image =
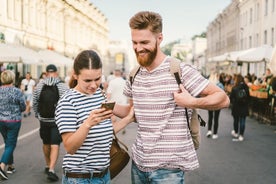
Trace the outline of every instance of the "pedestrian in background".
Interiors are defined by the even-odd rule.
[[[113,79],[109,81],[106,93],[107,95],[107,99],[110,101],[114,101],[118,104],[122,104],[126,105],[128,102],[127,103],[127,98],[123,93],[124,88],[126,83],[126,81],[122,76],[122,71],[120,69],[116,69],[114,73],[114,77]]]
[[[40,82],[46,78],[47,77],[47,73],[46,72],[42,72],[39,78],[39,81],[37,82]]]
[[[70,85],[70,89],[59,101],[56,111],[56,123],[61,134],[66,152],[64,157],[62,166],[64,175],[63,174],[62,184],[77,183],[87,184],[90,183],[97,183],[110,184],[110,174],[109,170],[110,160],[110,151],[113,135],[113,128],[115,133],[123,128],[134,120],[134,115],[133,108],[127,116],[116,123],[112,124],[110,118],[112,115],[112,111],[101,107],[102,103],[106,100],[101,88],[100,87],[102,80],[102,63],[98,54],[92,50],[85,50],[78,54],[74,62],[73,69],[73,74],[69,84]],[[120,112],[122,111],[116,103],[115,108]],[[125,112],[129,112],[129,107],[126,106]]]
[[[43,143],[43,147],[42,147],[46,164],[45,168],[45,172],[47,175],[47,179],[51,181],[56,181],[59,179],[55,172],[55,166],[58,159],[59,154],[60,144],[62,140],[55,122],[55,108],[59,99],[65,92],[68,88],[68,86],[60,80],[56,65],[51,64],[46,67],[46,78],[38,83],[34,91],[33,100],[33,109],[35,113],[35,117],[40,121],[40,136]]]
[[[218,133],[217,135],[219,125],[219,121],[220,109],[216,110],[208,110],[208,131],[206,135],[209,139],[212,135],[212,139],[217,139],[218,137]],[[222,82],[223,80],[221,76],[216,72],[215,72],[210,75],[209,80],[210,82],[216,85],[223,90],[224,90],[224,86]],[[213,133],[212,130],[212,126],[213,128]],[[213,123],[214,121],[214,125]]]
[[[250,102],[249,88],[245,82],[243,77],[241,74],[237,74],[234,80],[234,85],[231,92],[230,96],[232,114],[234,120],[233,125],[234,129],[230,132],[233,137],[233,141],[242,141],[244,140],[244,136],[245,128],[246,118],[249,114],[249,100]],[[241,90],[245,90],[245,94],[241,98],[242,93]]]
[[[21,91],[13,85],[15,81],[15,75],[11,70],[6,70],[1,73],[1,81],[2,85],[0,88],[0,131],[3,137],[5,145],[4,151],[1,158],[0,171],[0,178],[7,180],[8,178],[5,171],[7,165],[7,173],[11,174],[15,171],[14,162],[14,158],[13,154],[17,143],[17,140],[21,125],[22,118],[21,114],[26,108],[24,97]]]
[[[36,83],[32,78],[30,72],[27,72],[25,76],[25,80],[24,78],[21,82],[21,89],[24,95],[26,103],[26,109],[24,113],[24,117],[30,116],[31,114],[31,104],[33,93],[34,88],[36,84]]]
[[[202,108],[215,110],[229,106],[229,99],[223,90],[208,81],[205,77],[200,74],[196,68],[183,62],[180,63],[181,77],[182,84],[178,85],[175,78],[170,72],[170,63],[173,58],[166,55],[161,50],[160,45],[163,39],[162,28],[162,18],[158,13],[145,11],[136,14],[130,19],[129,24],[131,31],[132,45],[138,61],[140,68],[134,79],[132,85],[128,79],[124,94],[128,97],[132,99],[136,118],[138,125],[137,136],[132,148],[132,159],[131,178],[133,184],[167,183],[174,184],[183,184],[185,171],[193,170],[199,167],[197,156],[188,127],[184,107],[188,109],[189,119],[191,116],[192,108]]]
[[[118,104],[124,105],[128,104],[128,100],[126,96],[123,93],[124,88],[126,83],[126,81],[122,76],[122,72],[120,69],[116,69],[114,72],[114,78],[109,81],[108,86],[106,92],[107,97],[108,101],[113,101],[117,103]],[[113,124],[121,118],[115,117],[117,116],[112,116],[111,120],[112,120]],[[125,132],[125,128],[122,133],[124,134]]]

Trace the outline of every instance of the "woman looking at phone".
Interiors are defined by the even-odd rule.
[[[102,73],[102,63],[100,58],[96,52],[92,50],[85,50],[78,54],[74,62],[73,69],[73,74],[69,83],[71,89],[64,94],[60,99],[56,109],[56,123],[61,134],[64,146],[67,152],[63,160],[63,174],[62,183],[96,183],[100,182],[105,183],[110,183],[110,174],[108,169],[110,162],[110,154],[109,156],[113,135],[113,128],[116,133],[134,120],[134,113],[133,108],[128,115],[119,122],[113,125],[110,119],[113,114],[111,110],[106,110],[105,108],[101,108],[102,103],[106,100],[100,88]],[[128,106],[121,110],[129,110]],[[119,106],[114,108],[120,109]]]

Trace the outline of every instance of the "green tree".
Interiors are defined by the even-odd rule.
[[[203,32],[199,35],[194,35],[192,38],[192,40],[195,40],[197,37],[202,38],[206,38],[206,32]]]

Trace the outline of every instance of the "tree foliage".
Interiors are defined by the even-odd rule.
[[[194,40],[199,37],[200,38],[206,38],[206,32],[203,32],[199,35],[194,35],[192,38],[192,40]]]
[[[176,40],[176,41],[171,42],[162,47],[161,50],[167,55],[171,55],[171,51],[174,45],[180,43],[180,40]]]

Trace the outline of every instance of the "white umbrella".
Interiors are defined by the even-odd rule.
[[[0,62],[21,62],[25,64],[40,64],[42,60],[40,58],[39,54],[35,51],[31,49],[20,45],[4,44],[0,44]]]
[[[41,50],[37,53],[39,53],[40,57],[43,61],[43,63],[48,64],[54,64],[58,66],[72,66],[73,64],[73,60],[58,53],[54,51],[48,50]]]
[[[273,48],[269,45],[264,45],[259,47],[258,47],[247,50],[242,54],[238,56],[237,61],[252,63],[257,62],[261,62],[266,61],[266,62],[270,61],[272,54]]]
[[[8,44],[0,43],[0,62],[20,62],[21,60],[20,55],[17,53],[16,52],[11,45]]]
[[[42,62],[42,60],[38,53],[38,52],[35,51],[29,48],[21,46],[14,46],[13,48],[16,52],[16,53],[20,55],[22,62],[22,63],[29,64],[41,64]]]
[[[217,62],[226,61],[227,59],[228,53],[224,53],[224,54],[213,57],[208,59],[209,62]]]
[[[276,75],[276,45],[273,50],[273,52],[269,65],[268,63],[270,70],[271,68],[271,71],[275,77]]]

